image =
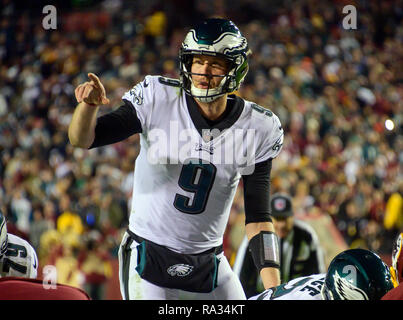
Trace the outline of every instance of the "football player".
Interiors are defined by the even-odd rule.
[[[69,139],[73,146],[85,148],[99,147],[120,141],[136,133],[140,133],[141,150],[135,164],[133,198],[128,230],[123,238],[119,252],[121,293],[124,299],[246,299],[242,287],[224,255],[222,247],[223,237],[236,189],[242,177],[244,185],[246,232],[254,261],[266,289],[280,284],[278,242],[269,213],[269,193],[271,163],[281,150],[283,142],[283,131],[278,117],[269,110],[230,93],[238,90],[248,71],[248,58],[251,52],[246,39],[234,23],[224,19],[207,19],[187,33],[179,52],[181,79],[170,79],[159,76],[148,76],[123,95],[124,105],[105,115],[97,117],[99,106],[109,102],[103,85],[97,76],[89,73],[90,80],[78,86],[74,92],[79,103],[74,112],[69,128]]]
[[[1,211],[0,214],[0,277],[21,277],[34,279],[37,277],[38,261],[35,249],[25,240],[13,234],[7,233],[7,229],[6,220]]]
[[[326,273],[297,278],[281,285],[264,291],[264,292],[249,299],[251,300],[379,300],[389,291],[394,287],[388,266],[381,259],[378,255],[368,250],[362,249],[349,249],[338,254],[331,262]]]
[[[400,233],[395,240],[392,251],[392,265],[390,269],[395,286],[396,286],[402,282],[403,276],[403,256],[402,252],[403,242],[403,233]]]
[[[393,245],[392,256],[392,267],[391,265],[390,270],[392,277],[392,281],[394,282],[395,288],[387,293],[382,298],[382,300],[403,300],[403,256],[402,252],[403,244],[403,233],[400,233],[397,237]]]

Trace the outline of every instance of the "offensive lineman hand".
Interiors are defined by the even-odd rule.
[[[106,92],[104,87],[97,76],[92,73],[88,73],[88,77],[92,80],[89,82],[88,81],[84,83],[79,85],[75,90],[75,96],[78,103],[84,102],[91,105],[96,106],[107,104],[111,101],[106,97]]]

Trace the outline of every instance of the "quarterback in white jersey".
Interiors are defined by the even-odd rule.
[[[234,96],[229,96],[228,103],[233,105],[233,118],[228,120],[233,123],[229,130],[215,130],[219,134],[211,140],[204,141],[202,127],[197,128],[199,119],[196,112],[196,106],[189,96],[180,93],[179,83],[171,83],[163,77],[147,76],[144,81],[123,96],[123,100],[135,108],[143,130],[140,139],[141,150],[135,164],[142,169],[134,172],[133,201],[130,219],[130,230],[147,239],[184,253],[198,253],[222,244],[222,237],[226,226],[232,203],[239,180],[249,170],[249,166],[275,157],[279,153],[279,148],[273,148],[282,137],[279,120],[274,114],[268,115],[260,112],[257,105]],[[203,132],[214,134],[214,129]],[[170,105],[168,115],[166,104]]]
[[[35,279],[37,277],[38,261],[36,253],[33,247],[25,240],[15,235],[7,233],[6,222],[4,216],[0,212],[0,242],[1,246],[0,257],[0,277],[22,277]]]
[[[269,193],[271,162],[281,150],[284,134],[278,117],[269,110],[231,94],[238,89],[248,70],[249,51],[246,39],[231,21],[222,19],[209,19],[188,32],[180,51],[181,80],[177,80],[156,76],[148,76],[121,97],[125,105],[97,119],[96,114],[99,105],[108,103],[103,85],[95,74],[89,74],[91,81],[77,87],[75,93],[79,103],[73,115],[69,130],[69,140],[76,147],[93,148],[117,142],[139,132],[141,151],[136,160],[129,227],[123,238],[119,252],[121,291],[123,299],[170,299],[191,298],[214,299],[246,299],[242,287],[223,253],[223,237],[238,184],[242,177],[244,187],[246,232],[254,260],[266,288],[279,284],[279,266],[278,243],[270,217]]]
[[[331,262],[326,273],[297,278],[272,288],[266,290],[260,294],[249,298],[249,300],[379,300],[389,291],[394,287],[390,271],[387,265],[381,260],[379,256],[369,250],[361,249],[349,249],[338,254]]]

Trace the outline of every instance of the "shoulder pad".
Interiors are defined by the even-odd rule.
[[[158,79],[158,81],[162,84],[175,87],[180,87],[181,85],[180,81],[177,79],[169,78],[160,76]]]
[[[252,103],[251,107],[256,111],[262,114],[264,114],[270,117],[274,116],[273,115],[272,111],[268,109],[254,103]]]

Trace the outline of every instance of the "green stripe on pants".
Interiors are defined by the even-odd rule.
[[[129,300],[129,271],[130,267],[131,251],[132,251],[130,247],[133,241],[134,240],[130,237],[129,236],[126,242],[126,243],[122,249],[122,277],[124,288],[124,293],[125,297],[124,298],[125,300]]]

